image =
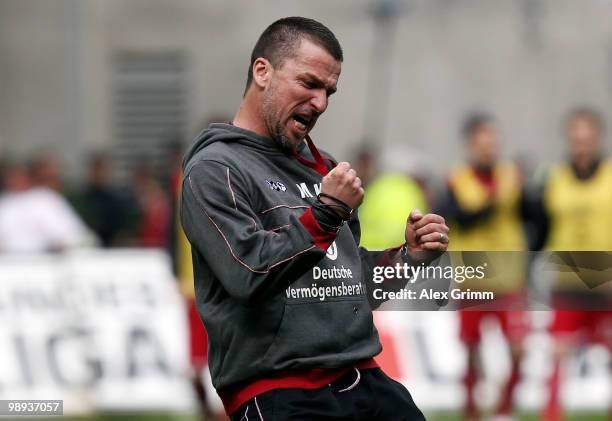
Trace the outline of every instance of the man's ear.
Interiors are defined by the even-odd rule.
[[[263,88],[267,86],[271,77],[272,71],[273,73],[273,68],[271,64],[267,59],[260,57],[255,60],[252,67],[252,71],[253,81],[258,87]]]

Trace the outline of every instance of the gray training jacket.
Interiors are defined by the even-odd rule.
[[[402,258],[396,249],[379,252],[371,252],[359,247],[359,224],[356,214],[348,225],[343,226],[328,250],[318,247],[309,227],[299,219],[309,208],[319,191],[322,175],[279,148],[273,140],[228,124],[211,124],[198,138],[185,157],[181,210],[181,221],[192,247],[197,307],[209,336],[209,363],[214,387],[220,391],[293,370],[346,367],[374,356],[382,350],[373,322],[372,307],[367,295],[374,265],[390,265]],[[314,158],[308,149],[303,147],[299,154],[310,161]]]

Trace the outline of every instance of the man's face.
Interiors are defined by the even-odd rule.
[[[498,152],[497,132],[494,126],[488,122],[475,128],[468,141],[468,150],[471,162],[480,167],[492,167],[497,160]]]
[[[300,144],[316,123],[317,119],[327,108],[329,96],[335,92],[341,69],[341,63],[333,58],[326,50],[306,39],[302,39],[294,57],[286,58],[278,67],[271,70],[271,77],[263,92],[262,115],[267,130],[270,136],[278,142],[283,148],[294,149]]]
[[[95,159],[89,163],[90,166],[88,170],[89,174],[90,183],[96,186],[105,186],[110,184],[112,176],[111,174],[110,163],[105,159]]]
[[[591,161],[595,158],[599,151],[600,143],[600,133],[598,127],[590,118],[578,116],[569,121],[567,128],[567,135],[569,142],[570,153],[573,160],[584,161]]]
[[[4,182],[4,186],[8,191],[15,192],[19,192],[27,190],[31,187],[31,177],[27,167],[21,164],[17,164],[6,171]]]

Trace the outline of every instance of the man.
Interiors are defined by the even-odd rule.
[[[499,251],[525,251],[527,247],[522,221],[523,206],[521,177],[517,165],[499,160],[497,129],[491,116],[483,113],[474,113],[467,118],[462,127],[462,134],[468,154],[469,163],[455,168],[449,173],[447,200],[442,213],[451,223],[454,235],[452,250],[492,252]],[[503,388],[496,409],[496,415],[502,418],[511,416],[514,389],[519,382],[523,340],[527,332],[527,313],[522,311],[508,311],[524,304],[526,272],[526,262],[523,255],[516,253],[486,253],[486,258],[490,266],[505,267],[501,279],[486,278],[481,281],[472,281],[464,286],[472,290],[495,290],[497,299],[495,305],[499,310],[472,308],[465,302],[466,309],[460,312],[460,338],[467,350],[468,361],[464,381],[466,390],[465,413],[467,419],[478,419],[478,410],[474,395],[474,391],[478,375],[478,351],[481,340],[481,324],[485,318],[493,318],[498,321],[502,331],[510,346],[512,360],[510,373]],[[506,264],[507,259],[513,259],[514,265]]]
[[[97,235],[101,241],[101,245],[106,248],[126,245],[134,235],[139,218],[136,200],[128,199],[113,186],[112,180],[113,176],[110,158],[106,153],[95,153],[88,159],[87,174],[87,182],[85,186],[70,197],[72,203],[76,210],[85,222]]]
[[[522,207],[521,199],[522,187],[521,177],[518,167],[511,162],[499,160],[498,130],[492,117],[485,113],[476,112],[468,116],[463,124],[461,131],[469,162],[452,169],[448,177],[448,196],[443,210],[452,218],[457,231],[453,239],[453,250],[525,250],[527,246],[521,219]]]
[[[549,250],[558,251],[612,251],[612,194],[612,161],[603,158],[602,143],[604,124],[599,112],[587,107],[580,107],[571,111],[563,121],[569,148],[569,159],[553,168],[548,175],[536,213],[538,221],[540,245]],[[599,343],[612,350],[612,311],[578,311],[571,308],[590,308],[603,296],[585,287],[584,283],[575,277],[572,271],[558,273],[553,286],[553,305],[556,309],[550,330],[554,338],[553,368],[549,381],[549,398],[542,417],[547,421],[557,421],[563,419],[560,400],[561,369],[564,358],[583,343]]]
[[[359,222],[354,211],[361,203],[364,192],[359,178],[348,162],[336,163],[316,149],[308,134],[327,107],[330,94],[335,93],[342,62],[342,49],[333,33],[317,21],[299,17],[278,20],[263,32],[253,50],[244,97],[232,124],[212,124],[200,136],[185,158],[181,219],[192,248],[198,309],[209,335],[209,364],[214,384],[231,419],[302,420],[329,419],[382,419],[423,420],[423,416],[407,391],[380,371],[372,358],[381,350],[366,289],[375,265],[388,265],[416,259],[431,258],[447,248],[447,228],[442,217],[412,211],[405,232],[405,246],[376,253],[359,248]]]
[[[56,155],[51,152],[47,151],[36,155],[30,163],[30,170],[34,184],[39,187],[44,187],[62,194],[64,193],[62,177],[62,164]]]
[[[0,253],[35,253],[60,252],[73,248],[91,246],[95,244],[96,239],[81,220],[64,197],[52,189],[35,185],[32,175],[27,165],[22,162],[12,162],[6,169],[2,182],[4,190],[0,196]]]

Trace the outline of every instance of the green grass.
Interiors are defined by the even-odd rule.
[[[135,413],[133,414],[99,414],[84,416],[73,416],[55,417],[43,418],[46,420],[54,420],[83,421],[201,421],[196,415],[187,415],[165,414],[156,413],[156,414]]]
[[[604,412],[576,412],[567,414],[564,421],[609,421],[608,415]],[[463,419],[460,413],[452,412],[432,412],[426,414],[428,421],[462,421]],[[536,413],[521,413],[517,418],[518,421],[540,421],[540,416]],[[485,416],[481,419],[487,419]]]
[[[154,414],[98,414],[84,417],[63,417],[58,419],[73,421],[201,421],[196,415]],[[566,414],[565,421],[609,421],[608,414],[601,412],[576,412]],[[463,421],[461,413],[455,412],[428,412],[426,414],[428,421]],[[540,419],[537,413],[521,413],[517,419],[519,421],[539,421]],[[49,420],[58,418],[46,418]],[[488,419],[484,416],[483,419]]]

